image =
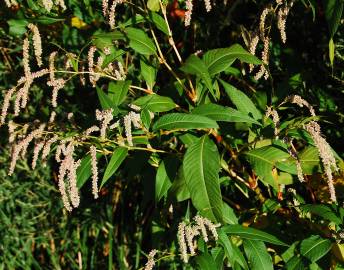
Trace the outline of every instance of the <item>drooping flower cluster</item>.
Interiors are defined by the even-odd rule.
[[[42,3],[45,9],[49,12],[50,12],[54,5],[54,2],[51,0],[43,0]],[[63,10],[66,10],[66,6],[64,0],[55,0],[55,4],[56,6],[60,6]]]
[[[153,251],[152,249],[148,255],[148,260],[146,264],[145,265],[144,270],[152,270],[155,264],[154,258],[156,254],[158,251],[155,249],[153,249]]]
[[[209,230],[215,240],[219,238],[216,229],[221,224],[214,224],[208,219],[197,215],[194,218],[195,225],[191,224],[187,225],[183,222],[179,223],[178,227],[178,231],[177,235],[181,257],[184,262],[187,263],[189,258],[188,256],[187,249],[189,249],[191,257],[197,253],[195,252],[196,246],[194,239],[196,236],[201,235],[206,243],[209,241],[208,232]]]
[[[8,8],[11,8],[12,6],[16,6],[19,4],[14,0],[5,0],[5,3]]]
[[[93,194],[95,199],[99,198],[98,197],[98,172],[97,161],[96,152],[96,148],[95,146],[91,146],[90,149],[91,159],[92,177],[92,194]]]
[[[105,67],[103,67],[104,57],[101,55],[97,57],[97,60],[95,64],[94,60],[94,56],[97,51],[97,49],[95,46],[91,46],[88,52],[88,64],[89,78],[91,83],[95,88],[96,83],[99,79],[100,78],[102,73],[103,73],[112,77],[113,79],[118,80],[125,80],[126,76],[122,63],[118,61],[117,63],[110,63]]]
[[[251,54],[255,55],[257,46],[260,39],[263,44],[263,48],[261,56],[261,59],[263,63],[259,68],[258,72],[254,76],[255,80],[259,80],[263,77],[268,80],[269,74],[267,67],[269,65],[269,61],[270,47],[269,49],[270,41],[270,27],[266,26],[268,16],[272,16],[276,17],[275,11],[277,11],[277,28],[279,29],[282,41],[284,44],[286,41],[286,34],[285,30],[286,20],[290,10],[294,3],[294,1],[276,0],[276,8],[268,7],[264,8],[260,16],[259,27],[259,38],[257,34],[251,34],[250,40],[247,45],[248,49]],[[249,71],[252,72],[253,70],[253,66],[251,63],[249,66]]]
[[[108,19],[108,23],[109,23],[111,29],[114,29],[115,27],[115,13],[117,5],[121,4],[125,1],[123,0],[113,0],[111,4],[109,6],[109,1],[107,0],[103,0],[102,3],[103,16]]]
[[[69,211],[72,211],[72,209],[78,207],[80,202],[79,192],[77,187],[76,174],[76,169],[80,166],[81,160],[75,161],[73,157],[74,151],[74,141],[67,142],[62,142],[59,146],[59,154],[61,155],[56,155],[56,161],[60,164],[58,176],[58,184],[59,188],[65,208]],[[68,181],[64,181],[66,176]]]
[[[269,118],[268,117],[272,116],[272,119],[275,127],[274,131],[274,135],[277,136],[279,132],[280,120],[280,118],[277,111],[271,107],[267,107],[267,108],[266,112],[265,117]]]
[[[338,170],[337,164],[331,148],[327,142],[323,136],[322,138],[320,127],[318,123],[314,121],[312,121],[304,125],[305,130],[310,134],[314,142],[314,143],[318,150],[324,169],[325,173],[327,177],[327,182],[329,187],[330,197],[333,202],[337,201],[336,200],[336,195],[334,186],[333,181],[333,177],[332,172]]]

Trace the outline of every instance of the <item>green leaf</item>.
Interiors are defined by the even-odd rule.
[[[109,47],[113,46],[113,41],[118,40],[125,40],[125,36],[122,32],[118,31],[112,31],[114,32],[101,33],[97,33],[92,36],[92,43],[98,48],[102,49],[105,47]]]
[[[335,209],[331,209],[331,207],[326,205],[317,205],[309,204],[307,205],[303,205],[299,207],[304,211],[309,212],[310,212],[334,223],[337,225],[340,225],[344,223],[344,221],[335,214]]]
[[[178,203],[179,202],[184,201],[190,198],[190,193],[187,187],[186,183],[182,166],[181,165],[178,171],[176,179],[173,182],[172,186],[169,191],[169,196],[175,197]]]
[[[304,265],[302,258],[298,257],[297,258],[296,256],[292,258],[287,262],[286,267],[287,270],[303,270],[307,268]]]
[[[118,106],[122,104],[125,100],[126,99],[129,88],[130,84],[131,86],[131,81],[119,81],[115,82],[110,82],[108,87],[109,97],[112,101],[114,105]]]
[[[233,86],[221,80],[220,81],[224,88],[227,94],[233,103],[237,108],[238,110],[247,115],[251,115],[254,119],[258,120],[262,118],[262,114],[261,113],[256,107],[249,97],[241,91],[237,89]]]
[[[183,161],[183,169],[185,178],[191,197],[192,202],[196,209],[200,211],[205,217],[207,217],[213,221],[218,221],[222,220],[222,206],[223,206],[218,174],[220,169],[220,158],[216,144],[205,135],[187,149]]]
[[[238,219],[235,214],[234,211],[228,204],[224,203],[223,204],[222,213],[224,222],[228,224],[238,224]]]
[[[160,7],[159,0],[148,0],[147,4],[147,8],[152,11],[159,11],[160,9]]]
[[[173,109],[177,106],[176,105],[171,98],[165,96],[161,96],[156,94],[153,94],[145,96],[139,98],[133,102],[133,104],[139,106],[143,109],[148,109],[149,111],[156,112],[165,112]]]
[[[116,107],[114,103],[109,97],[107,94],[105,94],[103,90],[98,87],[96,87],[97,92],[100,103],[103,110],[110,109],[110,108],[114,108]]]
[[[141,23],[145,21],[145,17],[140,14],[135,14],[137,15],[133,16],[127,20],[127,21],[122,24],[120,22],[120,27],[121,29],[129,26]]]
[[[263,270],[261,269],[268,270],[273,270],[273,265],[271,257],[268,252],[267,253],[266,247],[263,242],[260,241],[250,240],[247,239],[243,241],[244,249],[249,261],[250,265],[250,269],[255,270]]]
[[[169,35],[168,28],[166,23],[164,19],[158,14],[154,12],[150,12],[149,15],[150,20],[154,23],[157,28],[164,33],[164,34]]]
[[[51,24],[58,22],[61,22],[66,20],[62,18],[57,18],[45,16],[40,16],[32,20],[34,22],[40,24],[48,25]]]
[[[237,247],[232,243],[230,239],[224,232],[221,227],[218,231],[219,240],[218,240],[220,245],[223,246],[225,253],[226,256],[231,265],[234,266],[235,262],[236,262],[243,268],[248,270],[248,266],[246,261],[243,255]]]
[[[330,32],[330,36],[332,39],[337,30],[343,13],[343,8],[344,2],[340,0],[323,0],[323,4],[325,8],[325,16],[328,23],[329,28]]]
[[[143,30],[134,28],[126,28],[126,32],[130,42],[129,41],[129,46],[136,51],[141,54],[148,55],[156,54],[156,48],[153,42]]]
[[[27,32],[26,26],[28,25],[28,21],[27,21],[23,19],[9,19],[11,20],[7,20],[7,22],[9,26],[9,34],[13,36],[20,36]]]
[[[196,55],[192,54],[187,59],[181,69],[183,71],[186,73],[199,76],[204,82],[207,88],[208,88],[211,92],[213,88],[211,78],[207,68],[203,61],[199,58]]]
[[[140,111],[142,112],[140,114],[141,120],[144,126],[148,131],[151,123],[151,118],[150,113],[148,109],[144,108],[144,109]]]
[[[258,125],[262,125],[260,123],[246,114],[232,108],[210,103],[211,104],[207,104],[201,105],[192,110],[192,114],[202,115],[207,117],[216,121],[233,122],[253,123]]]
[[[321,238],[321,237],[317,235],[314,235],[302,241],[300,247],[300,251],[302,255],[310,260],[310,261],[315,262],[327,254],[330,250],[332,246],[332,242],[328,239]]]
[[[277,161],[281,162],[287,159],[289,157],[289,153],[275,146],[267,146],[256,149],[252,150],[246,153],[247,158],[251,165],[252,165],[255,172],[265,184],[268,184],[277,189],[280,182],[277,176],[274,177],[273,173],[273,169]]]
[[[313,146],[309,146],[302,150],[298,155],[299,160],[302,168],[303,174],[310,175],[320,171],[320,161],[317,148]],[[282,162],[277,162],[275,166],[279,169],[295,175],[297,175],[297,173],[296,162],[294,158],[290,157],[288,159]]]
[[[116,171],[128,155],[128,149],[123,147],[119,147],[115,149],[113,153],[109,163],[106,168],[105,172],[103,176],[102,182],[100,187],[102,187],[108,180]]]
[[[203,60],[208,70],[211,77],[214,75],[226,70],[227,68],[231,66],[233,62],[237,59],[239,59],[244,62],[254,64],[261,64],[261,61],[257,57],[253,55],[248,52],[238,44],[235,44],[228,48],[224,48],[214,49],[207,52],[203,55]]]
[[[148,89],[153,89],[153,87],[156,81],[156,76],[157,72],[156,68],[146,63],[146,61],[140,60],[140,64],[141,74],[143,77],[147,85]]]
[[[160,117],[154,125],[153,128],[154,131],[161,129],[169,130],[178,129],[199,129],[218,128],[216,121],[204,116],[190,114],[182,113],[171,113]]]
[[[243,239],[254,240],[261,241],[277,245],[288,246],[287,244],[281,241],[276,237],[272,235],[267,233],[250,227],[246,227],[241,225],[227,225],[223,227],[224,232],[228,234],[228,235],[232,235],[241,237]]]
[[[196,263],[197,263],[199,267],[198,269],[203,270],[212,270],[217,269],[216,264],[212,256],[208,253],[204,253],[196,257]]]
[[[166,196],[168,191],[172,185],[172,183],[177,174],[178,170],[179,161],[175,158],[168,158],[161,162],[157,171],[156,177],[155,188],[155,198],[156,202],[159,202],[162,198]]]

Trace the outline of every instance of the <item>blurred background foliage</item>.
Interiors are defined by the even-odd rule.
[[[159,264],[158,269],[194,269],[197,264],[183,265],[176,256],[176,234],[178,221],[173,219],[184,215],[189,206],[187,201],[179,203],[172,215],[164,201],[154,203],[154,191],[155,167],[136,160],[146,160],[148,156],[142,153],[136,153],[123,163],[123,169],[113,182],[103,187],[99,201],[93,201],[89,182],[82,189],[83,198],[80,206],[69,215],[63,207],[58,190],[54,164],[40,164],[35,171],[31,170],[27,162],[23,161],[18,165],[15,175],[7,177],[9,154],[6,129],[2,126],[0,140],[0,269],[137,269],[143,266],[146,260],[145,254],[152,248],[171,251]],[[237,63],[225,73],[224,78],[250,95],[263,112],[267,104],[278,104],[288,95],[297,94],[305,98],[319,113],[324,134],[339,156],[344,158],[344,105],[344,42],[343,19],[339,19],[338,28],[332,35],[325,8],[328,1],[303,0],[296,2],[287,20],[287,44],[281,44],[277,29],[272,28],[270,67],[273,80],[262,80],[258,83],[246,75],[243,64]],[[104,21],[99,0],[66,0],[67,11],[55,8],[48,14],[42,6],[41,1],[17,0],[18,5],[8,9],[2,0],[0,6],[0,81],[1,94],[15,84],[22,74],[21,60],[22,40],[28,23],[32,22],[38,25],[42,35],[46,53],[55,50],[84,55],[93,35],[99,33],[108,28]],[[229,0],[225,2],[217,1],[211,13],[206,13],[202,0],[195,2],[191,28],[184,28],[182,16],[186,6],[184,1],[169,1],[168,6],[168,17],[175,40],[183,59],[195,52],[230,46],[236,42],[245,46],[243,36],[247,31],[257,28],[261,11],[271,1]],[[248,224],[278,236],[281,240],[294,245],[294,250],[273,257],[276,269],[282,269],[286,267],[282,261],[291,254],[299,254],[299,240],[316,235],[331,237],[328,225],[332,220],[320,215],[311,216],[295,206],[290,207],[276,199],[268,199],[262,204],[257,196],[253,200],[237,191],[232,180],[223,187],[227,202],[234,210],[240,224]],[[90,86],[82,86],[78,80],[72,80],[64,89],[57,113],[67,119],[67,112],[73,112],[77,123],[83,128],[94,119],[94,110],[100,107],[96,91]],[[50,114],[48,101],[44,97],[45,84],[38,82],[32,89],[33,94],[28,107],[20,116],[23,121],[34,117],[47,120]],[[309,264],[306,269],[343,269],[343,245],[336,244],[317,264]],[[136,1],[117,6],[116,17],[118,27],[130,20],[138,11],[137,6],[146,6],[146,1]],[[175,86],[165,69],[158,72],[157,87],[164,84],[166,89],[159,89],[161,94]],[[319,194],[317,204],[327,192],[325,185],[319,186],[314,175],[314,187],[311,182],[307,187],[294,187],[304,195],[307,188]],[[174,67],[179,67],[165,36],[158,33],[161,46]],[[329,58],[329,41],[332,37],[335,45],[333,65]],[[138,71],[134,68],[130,71],[133,82],[140,83]],[[298,107],[292,112],[286,109],[284,117],[288,118],[299,114]],[[343,207],[334,210],[343,221]],[[312,202],[311,197],[297,198],[301,202]],[[139,175],[144,175],[153,182],[143,182]],[[342,178],[338,177],[337,186],[344,186]],[[154,156],[150,156],[150,163],[154,165]],[[337,196],[342,198],[342,188]],[[295,195],[289,194],[291,202]],[[230,213],[229,218],[235,219]]]

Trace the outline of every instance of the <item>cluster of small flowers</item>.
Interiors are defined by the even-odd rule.
[[[126,76],[123,66],[121,62],[117,62],[115,67],[114,63],[109,63],[105,68],[101,67],[103,66],[104,58],[103,56],[98,56],[96,63],[95,65],[94,60],[94,55],[97,50],[96,46],[91,46],[88,52],[88,63],[89,77],[91,84],[95,87],[97,81],[99,80],[101,73],[104,73],[108,75],[113,76],[115,80],[125,80]]]
[[[43,0],[42,2],[45,9],[49,12],[50,12],[54,5],[53,1],[51,0]],[[55,4],[58,6],[59,6],[64,10],[66,10],[66,6],[64,0],[55,0]]]
[[[115,27],[115,14],[116,6],[123,3],[125,1],[123,0],[113,0],[109,10],[109,1],[107,0],[103,0],[102,3],[103,16],[108,19],[108,23],[109,23],[111,29],[114,29]]]
[[[186,11],[184,17],[184,23],[186,27],[190,25],[191,21],[192,14],[193,10],[193,5],[192,0],[186,0]],[[212,8],[212,5],[211,0],[204,0],[205,7],[207,12],[210,12]]]
[[[330,197],[333,202],[337,201],[336,200],[335,188],[334,188],[332,172],[338,170],[337,164],[331,148],[327,141],[322,137],[320,128],[319,124],[315,121],[312,121],[304,125],[304,129],[310,134],[318,150],[319,155],[321,159],[322,163],[324,167],[325,173],[327,177],[327,182],[329,187]]]
[[[100,112],[97,108],[96,113],[96,119],[99,121],[101,121],[100,134],[101,138],[104,139],[105,139],[106,135],[106,129],[107,129],[110,122],[112,121],[113,117],[113,109],[109,109],[101,111]]]
[[[269,75],[268,71],[266,67],[269,63],[269,52],[270,36],[266,32],[266,18],[270,13],[274,13],[274,9],[269,7],[264,9],[261,14],[260,18],[259,27],[259,33],[260,38],[263,43],[263,49],[261,58],[263,63],[260,67],[259,71],[254,76],[255,80],[259,80],[260,78],[264,77],[264,79],[268,79]],[[286,41],[286,35],[285,30],[286,20],[290,10],[294,3],[294,1],[289,1],[289,3],[284,0],[276,0],[276,9],[278,9],[277,16],[277,28],[279,29],[283,43],[287,42]],[[249,44],[248,48],[251,54],[255,55],[257,46],[259,39],[257,35],[253,35]],[[252,64],[249,65],[250,73],[254,69]]]
[[[155,264],[154,258],[156,254],[158,251],[155,249],[153,249],[153,251],[152,249],[148,255],[148,260],[146,264],[145,265],[144,270],[152,270]]]
[[[195,256],[195,247],[194,238],[199,235],[203,235],[202,236],[205,242],[208,242],[209,238],[208,237],[207,227],[216,241],[218,239],[218,235],[216,229],[221,224],[214,224],[208,219],[198,215],[194,217],[195,225],[190,225],[192,224],[187,225],[183,222],[179,223],[178,228],[178,233],[177,235],[179,246],[181,257],[184,262],[187,263],[189,258],[188,259],[187,248],[188,248],[191,256]]]
[[[286,35],[286,22],[289,12],[292,7],[294,3],[294,1],[291,1],[288,3],[285,2],[283,6],[279,8],[277,16],[277,26],[280,32],[282,42],[285,43],[286,43],[287,36]],[[283,1],[280,1],[279,5],[283,4],[281,2]]]
[[[131,130],[132,125],[136,128],[141,128],[141,123],[140,114],[132,111],[130,112],[124,116],[124,125],[126,136],[127,141],[129,146],[133,146],[133,143]]]
[[[19,4],[14,0],[5,0],[5,3],[8,8],[11,8],[12,6],[16,6]]]
[[[275,127],[274,131],[274,135],[277,136],[278,136],[280,123],[280,118],[277,111],[271,107],[268,107],[266,112],[265,117],[267,117],[267,118],[271,116],[272,116],[272,119]]]
[[[99,198],[98,197],[98,171],[97,162],[96,151],[96,147],[92,145],[90,148],[91,159],[92,175],[92,194],[93,194],[95,199]]]
[[[73,141],[69,141],[68,145],[66,141],[62,141],[58,147],[56,151],[55,159],[60,164],[58,176],[58,184],[59,188],[65,208],[69,211],[72,211],[73,207],[75,208],[79,206],[80,200],[77,186],[76,175],[77,177],[76,170],[80,166],[81,160],[75,161],[73,157],[74,151],[74,146]],[[67,176],[68,182],[68,188],[66,188],[65,177]],[[64,156],[61,159],[61,153]],[[68,195],[67,189],[69,192],[69,198]]]
[[[39,139],[42,135],[45,127],[45,124],[41,124],[39,127],[31,132],[21,140],[13,145],[12,150],[11,161],[9,170],[8,175],[12,175],[14,171],[17,162],[20,155],[23,159],[25,156],[30,143],[35,139],[35,140]],[[16,127],[12,125],[11,130],[13,134],[14,128]],[[23,131],[26,133],[26,130]]]
[[[309,111],[312,116],[316,116],[314,109],[309,103],[300,96],[298,95],[291,95],[286,98],[286,101],[288,101],[294,104],[296,104],[300,107],[307,107]]]

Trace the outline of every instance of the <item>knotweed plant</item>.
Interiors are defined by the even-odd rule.
[[[7,12],[20,17],[20,24],[11,18],[6,22],[10,31],[21,37],[6,50],[0,40],[0,51],[6,59],[19,59],[18,67],[2,86],[0,127],[7,140],[1,148],[10,153],[6,158],[7,178],[43,168],[51,171],[51,183],[55,186],[68,218],[76,218],[81,213],[108,219],[100,228],[91,226],[87,233],[83,232],[84,221],[80,219],[78,241],[91,245],[99,239],[84,240],[97,234],[104,247],[100,255],[78,247],[77,258],[62,254],[54,261],[56,268],[103,268],[106,263],[109,269],[274,269],[318,267],[317,262],[329,252],[335,240],[340,244],[338,236],[342,231],[342,160],[332,133],[336,119],[327,120],[319,90],[313,92],[306,73],[291,74],[300,67],[289,70],[282,60],[297,49],[285,49],[294,38],[289,23],[303,8],[307,1],[265,1],[248,4],[244,1],[172,1],[150,0],[146,2],[114,0],[74,1],[7,1],[3,5]],[[260,12],[248,17],[249,25],[238,25],[240,10],[251,15],[253,4]],[[319,218],[323,218],[321,230],[326,226],[326,232],[318,232],[320,226],[308,225]],[[326,259],[324,269],[334,269],[333,257]],[[103,210],[90,214],[85,210],[89,204]],[[315,248],[321,244],[319,253],[308,252],[309,247]],[[242,35],[247,49],[240,45]],[[98,258],[101,263],[92,265]]]

